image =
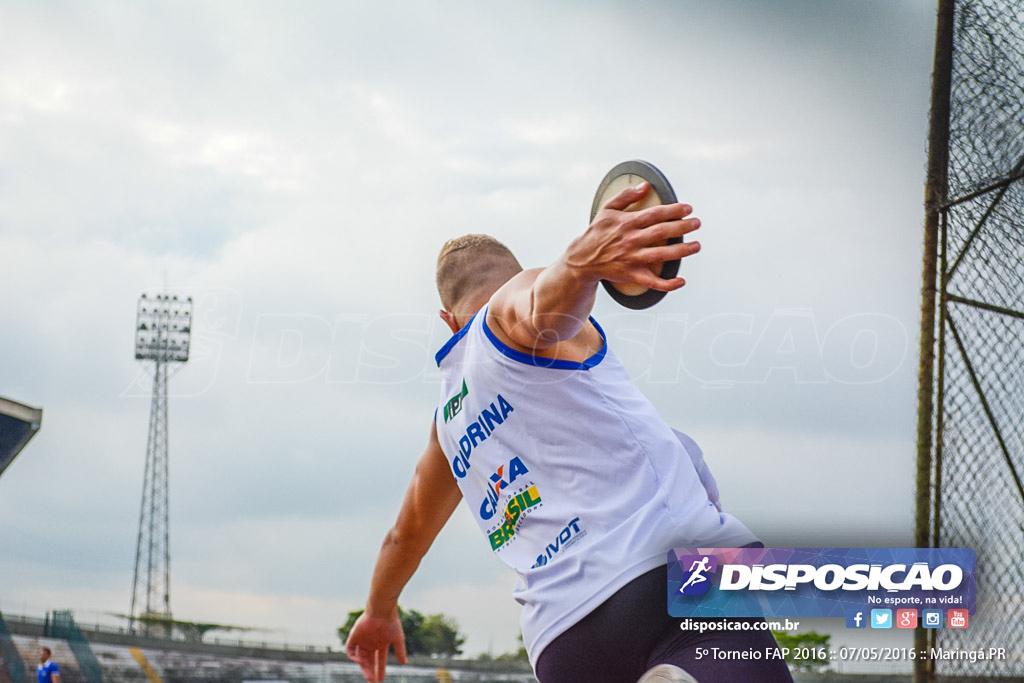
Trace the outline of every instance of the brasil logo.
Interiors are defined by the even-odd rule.
[[[492,550],[496,551],[513,538],[517,532],[519,520],[523,515],[542,502],[536,486],[531,486],[525,491],[511,498],[507,504],[504,513],[504,522],[493,532],[488,535]]]

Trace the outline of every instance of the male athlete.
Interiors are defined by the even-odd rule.
[[[648,183],[618,193],[598,213],[589,228],[550,267],[525,271],[507,248],[489,236],[471,235],[446,243],[438,260],[437,284],[444,309],[440,314],[454,334],[437,355],[443,386],[430,435],[394,525],[385,538],[376,563],[365,610],[352,629],[345,648],[370,683],[382,682],[389,645],[404,664],[406,652],[397,607],[398,596],[461,498],[465,500],[494,553],[518,572],[515,597],[523,606],[521,625],[525,646],[540,683],[642,683],[693,681],[686,670],[702,683],[791,681],[786,665],[775,658],[714,660],[699,656],[699,647],[763,653],[776,644],[760,620],[731,620],[732,629],[689,633],[667,614],[665,564],[671,547],[741,547],[759,542],[743,524],[717,507],[717,499],[702,482],[696,445],[667,426],[608,349],[603,331],[590,316],[600,279],[635,284],[668,292],[684,286],[682,278],[662,279],[653,272],[663,262],[693,255],[701,247],[696,241],[666,245],[664,240],[694,232],[701,224],[685,203],[657,206],[639,211],[624,211],[648,193]]]

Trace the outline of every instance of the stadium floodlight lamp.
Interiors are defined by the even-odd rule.
[[[142,294],[138,303],[135,343],[135,359],[140,360],[153,360],[163,362],[187,362],[189,354],[193,303],[191,297],[180,298],[176,295],[158,294],[153,297]]]

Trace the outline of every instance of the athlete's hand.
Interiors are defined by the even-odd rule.
[[[599,211],[585,233],[573,242],[566,254],[566,264],[586,279],[636,283],[655,290],[672,291],[681,288],[686,282],[681,278],[663,279],[657,275],[663,262],[682,258],[700,251],[700,242],[688,242],[666,245],[664,240],[685,235],[700,227],[700,220],[690,216],[693,207],[680,203],[656,206],[638,211],[624,211],[627,207],[643,198],[650,189],[650,185],[644,182],[634,187],[625,189],[606,203]]]
[[[386,663],[389,646],[393,645],[397,659],[402,665],[407,663],[404,635],[397,609],[392,616],[384,617],[371,616],[365,612],[358,618],[349,635],[345,645],[348,657],[359,665],[368,683],[379,683],[384,680]]]

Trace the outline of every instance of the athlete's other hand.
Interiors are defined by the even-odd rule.
[[[345,644],[347,656],[359,665],[367,683],[379,683],[384,680],[386,663],[389,646],[393,645],[397,659],[402,665],[407,663],[404,635],[397,609],[393,614],[386,617],[370,616],[366,611],[356,620]]]
[[[649,183],[645,182],[624,190],[607,202],[599,211],[585,233],[570,245],[566,260],[567,265],[588,279],[635,283],[660,291],[673,291],[685,285],[683,278],[664,279],[658,276],[663,262],[683,258],[699,251],[700,243],[692,241],[666,245],[664,240],[685,235],[700,228],[700,219],[690,216],[693,207],[679,203],[655,206],[637,211],[626,211],[627,207],[644,198],[650,189]]]

